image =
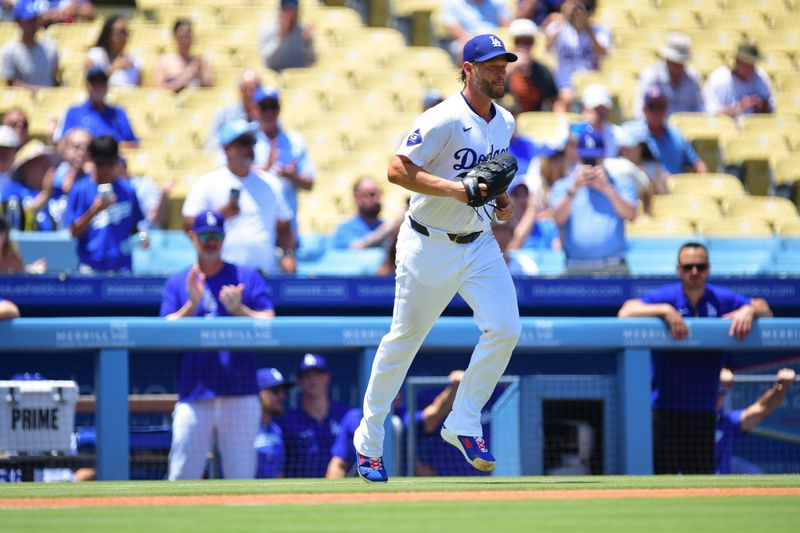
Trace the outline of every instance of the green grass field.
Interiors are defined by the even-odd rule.
[[[51,532],[55,531],[156,533],[185,531],[196,532],[282,531],[303,532],[437,532],[446,531],[499,533],[514,532],[680,532],[796,532],[800,496],[751,496],[499,501],[426,501],[379,503],[363,503],[359,498],[360,493],[380,493],[520,490],[524,491],[646,489],[800,487],[800,475],[778,476],[594,477],[482,478],[395,478],[386,486],[369,486],[356,479],[340,481],[308,480],[205,481],[199,482],[106,482],[75,484],[8,484],[0,487],[0,504],[15,498],[41,498],[181,495],[292,494],[344,494],[348,503],[285,505],[231,505],[0,509],[0,532]]]

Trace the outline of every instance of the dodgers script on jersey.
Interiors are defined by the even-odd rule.
[[[420,115],[409,134],[403,141],[396,154],[404,156],[430,173],[443,178],[458,181],[475,165],[508,150],[515,122],[511,113],[494,103],[492,120],[487,122],[475,112],[461,93],[457,93]],[[489,231],[493,209],[487,205],[488,216],[479,217],[473,209],[464,203],[451,198],[413,193],[410,202],[410,214],[417,221],[426,226],[452,233],[468,233],[476,231]]]

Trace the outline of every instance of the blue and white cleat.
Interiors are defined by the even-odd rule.
[[[452,445],[461,451],[468,463],[478,470],[488,472],[495,470],[497,462],[486,446],[483,437],[479,436],[474,437],[457,435],[443,426],[440,435],[444,441]]]
[[[358,474],[365,482],[372,483],[384,483],[388,482],[388,475],[382,461],[382,457],[367,457],[357,453],[357,469]]]

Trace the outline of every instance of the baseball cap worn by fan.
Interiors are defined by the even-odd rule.
[[[224,218],[221,214],[211,211],[207,211],[198,215],[194,220],[192,227],[193,232],[198,233],[212,231],[224,233]]]
[[[250,122],[244,119],[235,119],[224,124],[220,130],[218,135],[220,144],[225,147],[240,137],[247,135],[255,135],[259,128],[259,126],[255,123]]]
[[[257,370],[257,382],[260,390],[273,388],[283,386],[289,387],[295,384],[291,381],[286,379],[280,371],[275,368],[268,367]]]
[[[663,59],[674,63],[685,64],[691,57],[690,49],[691,41],[687,35],[681,33],[673,32],[667,35],[666,43],[660,48],[659,53]]]
[[[760,52],[756,44],[752,42],[742,42],[737,48],[736,59],[752,65],[762,59]]]
[[[252,99],[255,104],[258,104],[264,100],[270,99],[279,102],[279,94],[278,90],[273,87],[268,86],[264,87],[260,86],[255,89]]]
[[[325,358],[321,355],[310,353],[306,353],[303,358],[299,366],[298,375],[310,370],[318,370],[326,372],[328,371],[328,367]]]
[[[611,95],[606,87],[598,83],[593,83],[588,85],[587,85],[582,94],[582,103],[584,108],[589,109],[594,109],[601,106],[610,110],[613,106]]]
[[[92,65],[87,69],[85,77],[87,81],[108,81],[109,76],[105,68],[99,65]]]
[[[508,30],[511,36],[515,38],[520,37],[535,37],[540,33],[536,25],[531,19],[523,18],[519,18],[511,21],[508,27]]]
[[[54,149],[46,145],[41,141],[37,139],[32,139],[16,152],[10,171],[12,173],[17,171],[26,164],[40,157],[52,157],[55,153]]]
[[[12,14],[15,21],[27,21],[37,17],[40,13],[36,2],[25,0],[18,0],[12,11]]]
[[[582,158],[593,158],[595,159],[604,157],[604,144],[602,136],[599,132],[590,127],[588,127],[581,131],[577,139],[577,155]]]
[[[515,62],[519,58],[514,54],[507,51],[502,40],[495,35],[491,34],[484,34],[473,37],[464,45],[463,54],[463,62],[481,62],[489,60],[502,55],[509,62]]]
[[[19,137],[15,130],[11,126],[5,125],[0,125],[0,147],[9,148],[20,148],[20,142]]]
[[[660,85],[653,85],[648,87],[644,95],[644,101],[645,105],[653,103],[658,102],[666,103],[667,99],[666,94]]]

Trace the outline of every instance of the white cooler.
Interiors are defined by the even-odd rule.
[[[71,448],[71,437],[74,426],[76,404],[78,396],[78,385],[73,381],[40,380],[42,381],[0,381],[0,450],[8,454],[34,454],[56,452],[68,453]]]

